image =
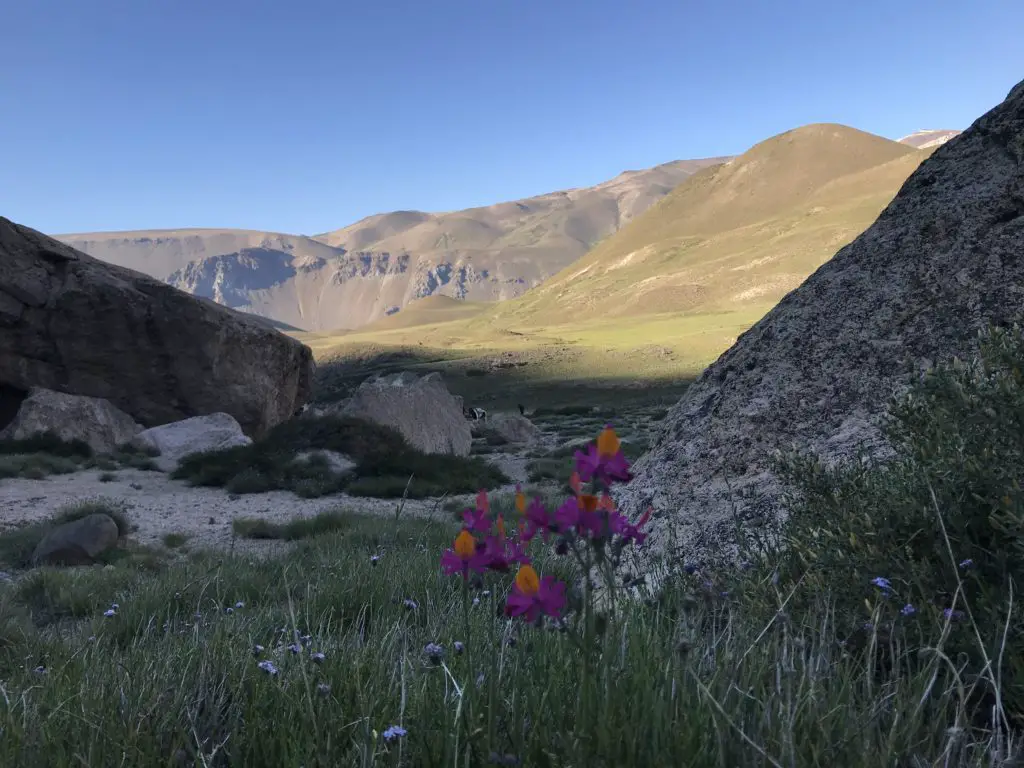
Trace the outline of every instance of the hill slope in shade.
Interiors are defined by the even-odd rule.
[[[497,326],[530,328],[574,321],[584,316],[609,318],[664,313],[695,313],[744,312],[760,306],[765,311],[872,223],[928,152],[841,125],[815,124],[792,130],[762,142],[731,162],[697,172],[659,203],[542,286],[489,312],[487,320]]]
[[[574,189],[491,206],[441,214],[404,211],[372,216],[343,229],[312,237],[243,230],[190,229],[58,235],[60,240],[95,257],[157,277],[190,293],[310,331],[356,328],[400,310],[411,302],[434,294],[474,301],[491,301],[516,297],[582,256],[592,245],[623,227],[694,172],[729,158],[713,158],[704,160],[679,161],[640,171],[630,171],[593,187]]]

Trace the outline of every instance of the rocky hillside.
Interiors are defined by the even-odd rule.
[[[355,328],[399,311],[413,300],[435,295],[472,300],[496,300],[516,297],[582,256],[592,246],[631,221],[693,173],[729,158],[672,162],[642,171],[629,171],[597,186],[563,191],[491,206],[441,214],[402,211],[369,217],[346,228],[311,237],[242,230],[169,230],[58,235],[59,240],[102,260],[141,271],[189,292],[299,328],[312,331]]]
[[[705,313],[752,311],[759,316],[870,224],[929,152],[841,125],[814,123],[762,141],[737,158],[693,175],[657,204],[546,283],[517,300],[494,308],[494,322],[522,328],[542,327],[598,311],[605,316],[630,316],[668,312]]]
[[[873,224],[787,296],[701,375],[667,416],[651,450],[635,464],[637,478],[620,497],[625,510],[635,514],[652,504],[656,517],[651,544],[674,561],[673,543],[688,558],[700,559],[712,542],[729,541],[736,514],[750,525],[780,515],[780,489],[769,463],[773,451],[794,446],[816,452],[827,460],[852,456],[861,447],[885,453],[877,423],[891,396],[905,387],[915,372],[939,359],[970,356],[976,348],[976,334],[991,323],[1010,323],[1024,305],[1024,81],[998,106],[924,160]]]
[[[930,129],[917,131],[900,139],[899,142],[920,149],[924,149],[936,147],[948,141],[962,132],[956,130]]]

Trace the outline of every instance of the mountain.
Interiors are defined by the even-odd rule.
[[[948,141],[962,132],[957,130],[932,129],[917,131],[900,139],[899,142],[920,149],[924,149],[936,147]]]
[[[313,237],[244,230],[190,229],[57,235],[58,239],[101,260],[139,270],[188,292],[298,328],[313,331],[356,328],[399,311],[411,302],[434,294],[473,301],[491,301],[516,297],[582,256],[591,247],[631,221],[692,174],[729,158],[713,158],[669,163],[642,171],[629,171],[596,186],[556,192],[507,203],[447,213],[402,211],[372,216],[344,228]]]
[[[618,495],[622,510],[634,515],[654,505],[651,535],[639,556],[650,560],[634,564],[639,574],[661,554],[713,565],[715,553],[735,542],[735,534],[744,529],[752,542],[760,525],[777,521],[786,501],[784,479],[774,473],[772,455],[794,449],[818,455],[826,464],[845,459],[861,465],[861,450],[882,458],[889,450],[882,429],[890,398],[918,379],[922,370],[939,361],[970,360],[977,352],[978,334],[992,325],[1007,327],[1017,319],[1024,288],[1024,88],[1022,81],[996,106],[956,138],[935,150],[909,177],[871,226],[814,272],[703,372],[666,416],[650,450],[634,466],[635,479]]]
[[[783,133],[758,144],[737,158],[694,174],[653,207],[538,288],[489,312],[491,322],[526,328],[542,327],[585,316],[619,317],[663,313],[719,313],[751,307],[767,310],[872,222],[929,152],[841,125],[813,124]]]

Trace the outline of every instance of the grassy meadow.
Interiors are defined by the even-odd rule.
[[[176,539],[162,552],[126,546],[119,556],[95,567],[17,571],[0,593],[0,764],[23,766],[488,766],[966,766],[1015,765],[1024,703],[1018,585],[1023,512],[1018,470],[1024,463],[1024,346],[1018,332],[993,336],[981,361],[940,368],[895,408],[891,433],[899,458],[890,466],[826,469],[795,456],[783,463],[796,488],[792,518],[781,531],[786,549],[752,546],[735,568],[713,571],[692,560],[662,594],[614,603],[614,610],[600,612],[574,558],[576,545],[536,538],[527,546],[536,571],[570,585],[559,620],[508,618],[501,608],[520,583],[515,568],[463,577],[442,572],[442,554],[457,547],[460,505],[449,503],[433,519],[406,519],[397,500],[395,516],[370,519],[345,508],[277,527],[236,520],[236,536],[291,541],[279,556],[207,551]],[[575,403],[541,403],[535,419],[575,440],[594,438],[603,421],[664,417],[665,402],[655,389],[629,412],[588,399],[599,389],[583,390]],[[490,497],[490,510],[513,528],[520,510],[510,493]],[[525,491],[553,508],[566,500],[568,488],[530,483]],[[548,459],[551,479],[574,467],[569,448]]]

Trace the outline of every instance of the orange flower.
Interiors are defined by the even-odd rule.
[[[594,513],[598,508],[599,502],[598,497],[591,494],[583,494],[578,497],[581,508],[588,513]]]
[[[502,538],[506,538],[506,531],[504,522],[503,517],[499,514],[496,520],[496,527],[499,534]]]
[[[618,453],[622,443],[611,426],[607,426],[601,432],[597,440],[597,449],[599,457],[604,458],[612,458]]]
[[[582,484],[579,473],[574,470],[570,477],[569,483],[570,487],[577,495],[581,492]]]
[[[468,560],[476,553],[476,540],[468,530],[463,529],[457,537],[454,544],[454,551],[462,560]]]
[[[519,570],[516,576],[515,583],[518,588],[524,595],[529,596],[535,595],[539,592],[540,586],[540,580],[537,573],[531,565],[522,565]]]
[[[517,486],[515,498],[515,508],[520,515],[524,514],[526,507],[526,498],[521,489]]]

